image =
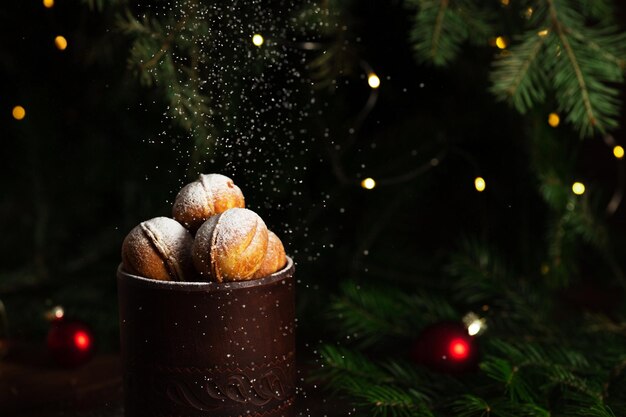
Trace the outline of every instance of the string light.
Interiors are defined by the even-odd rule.
[[[495,40],[495,45],[500,49],[504,49],[507,47],[508,43],[505,37],[501,36],[498,36]]]
[[[25,118],[26,112],[24,107],[20,105],[18,105],[12,108],[12,115],[15,120],[21,120]]]
[[[583,183],[579,182],[574,182],[572,186],[572,190],[574,194],[579,195],[580,195],[584,194],[585,190],[585,187]]]
[[[560,122],[560,118],[558,114],[553,112],[554,113],[550,113],[548,117],[548,123],[551,127],[555,128],[559,126]]]
[[[64,317],[64,311],[63,307],[59,306],[58,306],[53,309],[52,313],[56,319],[60,319]]]
[[[374,179],[369,177],[364,179],[361,182],[361,187],[368,190],[374,189],[376,185],[376,183]]]
[[[614,156],[618,159],[622,159],[624,157],[625,153],[625,151],[623,147],[619,145],[618,145],[613,148],[613,152]]]
[[[469,312],[464,316],[462,320],[465,325],[467,329],[468,335],[475,336],[485,331],[487,326],[486,325],[486,321],[484,318],[480,318],[478,315],[473,312]]]
[[[68,45],[66,38],[60,35],[58,36],[56,36],[54,40],[55,45],[57,48],[58,49],[62,51],[66,49]]]
[[[54,306],[53,308],[45,312],[45,316],[46,320],[50,321],[54,321],[63,319],[64,315],[64,310],[62,306]]]
[[[258,34],[254,34],[252,37],[252,42],[255,46],[259,47],[264,43],[264,39],[262,35]]]
[[[539,37],[544,37],[548,35],[549,31],[548,29],[544,29],[542,30],[537,33]]]
[[[373,89],[377,89],[380,85],[380,80],[378,76],[374,73],[370,73],[368,76],[368,85]]]
[[[52,8],[54,5],[54,0],[43,0],[43,6],[46,8]]]
[[[484,179],[481,177],[476,177],[474,181],[474,185],[476,189],[478,192],[482,192],[484,191],[486,187],[486,183]]]
[[[468,326],[467,330],[469,335],[472,336],[473,336],[479,333],[482,327],[482,323],[479,321],[474,321]]]

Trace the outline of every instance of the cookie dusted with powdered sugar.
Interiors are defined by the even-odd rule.
[[[220,174],[202,174],[197,180],[185,186],[181,189],[176,197],[173,207],[173,218],[189,229],[193,234],[210,217],[221,213],[232,208],[241,208],[245,207],[245,203],[243,194],[230,178]]]
[[[122,254],[123,268],[125,272],[157,280],[168,280],[181,281],[194,280],[194,274],[191,256],[191,250],[193,243],[193,238],[190,232],[175,220],[165,217],[157,217],[141,223],[130,231],[122,243]]]
[[[276,234],[271,231],[268,231],[268,244],[265,256],[260,267],[253,276],[253,278],[261,278],[272,274],[280,270],[285,266],[287,262],[285,250],[283,244]]]
[[[264,222],[257,214],[250,210],[241,208],[232,208],[218,215],[211,217],[198,229],[192,249],[193,261],[197,271],[203,276],[216,282],[231,281],[240,281],[253,279],[255,273],[261,266],[267,251],[268,243],[268,230]]]

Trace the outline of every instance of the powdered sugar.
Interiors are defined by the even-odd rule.
[[[193,257],[193,261],[197,271],[202,275],[211,275],[213,263],[211,251],[213,246],[215,228],[219,219],[223,214],[213,216],[203,223],[196,235],[192,251]]]
[[[203,275],[210,275],[215,281],[248,279],[259,267],[267,247],[267,229],[262,219],[255,213],[247,209],[239,208],[232,208],[219,215],[211,217],[198,230],[193,247],[193,260],[197,270]]]
[[[153,245],[157,249],[168,268],[174,279],[181,280],[185,280],[185,269],[189,269],[184,264],[189,263],[189,251],[193,243],[193,239],[190,233],[181,224],[174,220],[166,217],[157,217],[144,222],[139,225],[145,234],[146,239],[142,239],[137,242],[146,249],[148,245]]]
[[[216,238],[214,244],[215,250],[224,250],[229,247],[238,246],[242,244],[244,239],[251,240],[255,236],[251,232],[261,225],[265,226],[264,222],[257,214],[250,210],[239,208],[233,208],[225,212],[220,216],[216,230]]]
[[[199,228],[205,220],[212,216],[220,213],[232,207],[244,207],[245,204],[243,195],[241,191],[233,182],[230,178],[220,174],[202,174],[198,179],[182,188],[176,197],[173,208],[173,217],[187,227],[193,232]]]
[[[195,210],[199,207],[209,206],[210,210],[212,210],[213,205],[212,201],[207,194],[207,190],[200,181],[196,181],[186,185],[181,189],[176,197],[173,210],[174,216],[178,216],[178,213],[183,213]]]

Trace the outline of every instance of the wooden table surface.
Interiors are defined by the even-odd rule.
[[[83,366],[70,370],[54,366],[42,348],[25,345],[19,345],[14,347],[6,358],[0,359],[0,416],[5,417],[123,417],[122,394],[122,370],[119,356],[111,354],[103,354],[97,355]],[[329,400],[321,389],[312,385],[304,385],[300,390],[296,403],[297,415],[310,417],[323,416],[331,417],[353,415],[345,403]],[[300,374],[305,375],[305,371],[301,369]]]

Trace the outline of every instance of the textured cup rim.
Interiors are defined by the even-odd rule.
[[[284,268],[270,275],[260,278],[243,281],[235,281],[218,283],[214,282],[195,282],[169,281],[157,280],[136,275],[125,272],[122,267],[122,263],[120,263],[117,269],[117,274],[118,280],[125,280],[129,283],[149,288],[153,288],[186,291],[204,291],[208,292],[221,291],[229,291],[239,289],[251,288],[270,285],[291,277],[295,269],[295,266],[292,258],[287,256],[287,262]]]

